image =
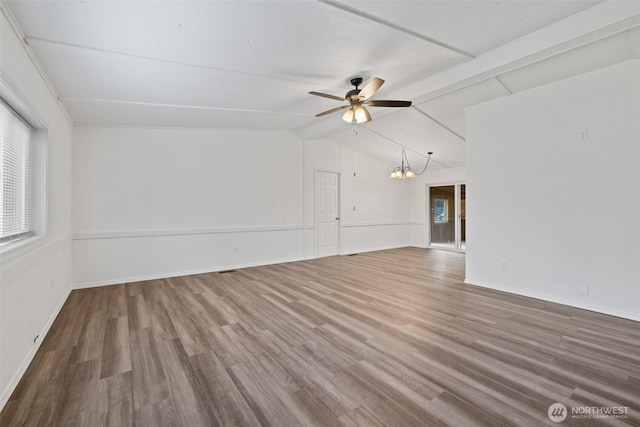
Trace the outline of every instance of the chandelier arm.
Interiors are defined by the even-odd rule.
[[[431,154],[433,153],[429,152],[427,162],[424,168],[421,172],[413,172],[417,175],[421,175],[426,172],[427,168],[428,167],[431,156]]]
[[[402,151],[403,161],[406,161],[407,167],[411,168],[410,167],[410,165],[404,149],[403,147]]]
[[[391,174],[391,178],[414,178],[415,176],[424,174],[426,171],[430,162],[430,159],[433,152],[428,152],[428,156],[427,161],[425,166],[421,172],[414,172],[411,168],[404,147],[402,147],[401,165],[393,169]]]

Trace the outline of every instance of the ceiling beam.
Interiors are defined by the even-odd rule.
[[[402,26],[373,15],[334,0],[317,0],[320,2],[354,15],[368,20],[414,37],[445,49],[470,58],[475,58],[476,56],[470,53],[441,41],[427,36],[423,34],[414,31]]]
[[[432,116],[420,109],[415,105],[413,105],[412,108],[419,113],[429,119],[437,125],[455,136],[464,142],[466,142],[466,138],[461,135],[443,123],[439,121]]]
[[[414,105],[425,102],[526,66],[620,33],[640,27],[640,2],[609,0],[564,19],[514,41],[485,53],[467,62],[462,63],[408,85],[391,94],[399,99],[411,99]],[[312,139],[326,137],[344,128],[340,122],[321,120],[293,130],[294,134],[304,139]],[[359,12],[332,0],[318,0],[353,13]]]
[[[247,109],[198,105],[174,104],[166,103],[148,102],[128,100],[85,97],[67,96],[58,96],[58,100],[65,101],[76,101],[88,103],[99,103],[118,104],[144,106],[160,107],[181,109],[204,110],[226,111],[248,113],[257,113],[283,115],[296,116],[313,117],[313,115],[305,113],[281,111],[275,111],[251,109]]]
[[[425,154],[417,151],[407,146],[402,144],[387,136],[368,127],[362,127],[367,131],[395,144],[406,151],[413,153],[425,159],[430,158],[429,153]],[[437,163],[443,167],[448,168],[453,167],[438,161],[431,158],[431,162]]]
[[[316,87],[320,86],[330,89],[342,90],[347,86],[338,86],[328,85],[321,83],[298,79],[288,78],[280,76],[250,72],[233,69],[229,69],[206,65],[175,60],[114,50],[94,47],[73,43],[64,42],[31,36],[24,36],[23,39],[27,45],[50,45],[64,48],[98,53],[132,58],[169,64],[224,73],[226,73],[286,82],[300,83],[306,85],[313,85]]]
[[[414,103],[418,104],[495,77],[605,38],[640,26],[640,2],[632,1],[615,1],[609,0],[502,46],[485,53],[470,61],[462,63],[409,85],[397,91],[394,95],[404,97],[421,94],[413,99]]]

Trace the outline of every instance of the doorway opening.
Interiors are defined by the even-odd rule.
[[[427,191],[428,208],[427,213],[428,217],[426,222],[431,225],[428,228],[429,247],[461,251],[466,251],[466,184],[452,184],[450,185],[428,186]]]

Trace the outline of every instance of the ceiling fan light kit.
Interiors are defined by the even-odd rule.
[[[359,106],[354,106],[348,110],[343,116],[343,120],[349,123],[354,123],[358,124],[367,122],[371,121],[371,117],[368,111],[362,106],[358,105]]]
[[[377,92],[385,81],[376,77],[361,89],[358,88],[362,83],[363,79],[361,77],[351,78],[351,83],[355,88],[347,92],[343,98],[333,95],[311,91],[309,94],[345,102],[349,104],[338,107],[316,114],[316,117],[321,117],[341,110],[348,109],[343,116],[343,120],[354,125],[371,121],[372,117],[364,105],[375,107],[408,107],[412,105],[411,101],[373,100],[368,99]]]

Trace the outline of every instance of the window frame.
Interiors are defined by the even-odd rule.
[[[436,198],[438,199],[434,199],[434,223],[437,224],[445,224],[449,222],[448,219],[448,200],[446,199]],[[444,218],[443,220],[438,220],[438,202],[443,202],[443,206],[442,206]]]
[[[47,129],[39,118],[23,100],[28,99],[12,89],[8,81],[0,77],[0,99],[24,122],[32,128],[30,171],[31,223],[30,232],[26,235],[19,239],[9,240],[0,244],[0,253],[2,260],[7,262],[31,249],[15,250],[19,248],[31,247],[34,243],[42,240],[48,233],[48,185],[47,181],[48,171],[48,164]],[[13,255],[8,256],[9,252]]]
[[[11,234],[4,236],[0,236],[0,247],[30,237],[33,233],[33,225],[31,219],[33,215],[31,202],[33,190],[33,145],[34,129],[28,122],[5,101],[0,96],[0,107],[13,118],[12,123],[20,123],[22,128],[26,128],[27,137],[25,141],[19,141],[19,145],[14,143],[12,148],[9,152],[17,156],[17,161],[12,162],[13,166],[10,171],[15,173],[7,174],[7,177],[14,178],[20,178],[15,181],[22,181],[14,187],[19,187],[17,193],[21,193],[19,197],[15,198],[12,197],[11,200],[17,200],[21,206],[10,210],[14,212],[18,211],[20,215],[12,215],[19,218],[20,226]],[[3,206],[6,202],[4,196],[4,187],[0,196]],[[9,166],[5,161],[4,153],[2,159],[3,165],[3,169]],[[2,142],[2,153],[8,147],[4,145],[4,139]],[[3,213],[2,224],[4,224],[6,219]]]

